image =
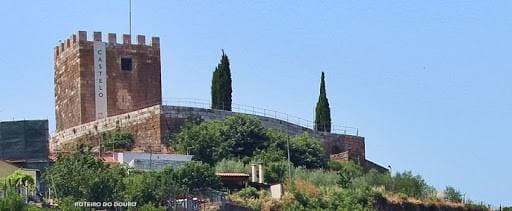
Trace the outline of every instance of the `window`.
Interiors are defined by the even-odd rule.
[[[132,69],[132,58],[121,58],[121,70],[124,71],[131,71]]]

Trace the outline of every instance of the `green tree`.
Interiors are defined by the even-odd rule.
[[[325,84],[325,79],[324,72],[322,72],[321,75],[320,93],[318,101],[316,105],[315,120],[315,130],[319,131],[330,132],[331,130],[331,120],[329,103],[327,98]]]
[[[176,170],[172,176],[173,180],[177,182],[178,186],[184,189],[193,190],[208,188],[216,188],[220,187],[220,181],[219,177],[215,175],[214,168],[206,164],[199,162],[187,162],[186,164],[180,167]]]
[[[462,195],[459,191],[454,188],[450,186],[447,186],[444,191],[444,198],[449,201],[458,203],[462,202]]]
[[[294,137],[290,141],[290,159],[292,163],[296,166],[303,166],[309,169],[318,168],[323,168],[327,166],[327,162],[328,160],[327,156],[324,151],[323,147],[321,146],[320,141],[312,137],[306,132]]]
[[[216,121],[204,122],[200,124],[190,124],[184,128],[181,132],[174,136],[174,146],[177,151],[181,153],[189,153],[194,155],[194,160],[201,161],[212,165],[226,158],[243,158],[252,157],[257,150],[261,150],[265,148],[268,139],[266,130],[258,119],[244,115],[235,115],[227,117],[224,121]]]
[[[246,115],[234,115],[226,118],[223,122],[223,126],[221,129],[222,143],[230,149],[231,156],[241,158],[248,157],[252,157],[257,150],[264,149],[268,139],[266,135],[266,130],[263,126],[260,120],[250,116]]]
[[[125,175],[125,170],[118,167],[111,167],[99,160],[95,159],[91,152],[80,149],[80,151],[69,155],[59,155],[57,161],[45,173],[44,177],[53,193],[59,200],[65,197],[69,197],[74,200],[95,201],[113,201],[121,199],[121,193],[123,189],[122,179]]]
[[[288,163],[283,161],[278,161],[280,162],[272,162],[265,165],[266,166],[265,173],[265,181],[268,183],[272,184],[283,183],[285,178],[288,171]]]
[[[159,183],[157,173],[155,172],[145,172],[147,173],[136,174],[126,177],[123,181],[126,187],[123,193],[124,197],[126,201],[131,201],[136,202],[141,205],[146,204],[153,202],[158,202],[162,200],[158,195],[156,190],[161,187]]]
[[[173,144],[176,150],[181,153],[185,153],[194,155],[193,159],[197,161],[201,161],[212,165],[221,160],[228,157],[229,153],[229,150],[223,141],[220,132],[223,123],[219,121],[211,121],[209,122],[205,122],[198,124],[189,124],[183,128],[181,132],[175,135],[173,139]]]
[[[257,162],[261,162],[266,165],[270,164],[271,163],[283,161],[287,161],[287,157],[284,151],[284,150],[281,149],[273,145],[270,146],[263,150],[258,150],[255,154],[252,159],[252,161]]]
[[[159,172],[143,172],[134,174],[124,178],[125,190],[123,194],[126,201],[134,201],[141,205],[154,204],[164,206],[166,205],[168,199],[175,199],[176,197],[184,194],[184,190],[178,186],[178,182],[174,180],[174,170],[171,168],[166,168]]]
[[[211,88],[211,93],[212,109],[218,109],[231,111],[232,97],[232,81],[231,76],[230,65],[228,57],[224,52],[222,49],[222,56],[220,62],[213,73]]]

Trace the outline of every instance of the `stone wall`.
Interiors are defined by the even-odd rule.
[[[108,116],[113,116],[161,104],[162,100],[161,93],[161,69],[159,37],[153,37],[150,45],[146,45],[145,36],[137,35],[137,44],[131,44],[131,35],[123,35],[123,44],[117,43],[116,34],[109,33],[106,48],[107,90],[107,106]],[[95,109],[95,90],[94,67],[93,41],[102,41],[102,32],[94,32],[93,40],[87,40],[87,32],[81,31],[55,48],[55,87],[57,130],[58,131],[96,120]],[[132,62],[132,71],[121,71],[121,58],[130,58]]]
[[[46,161],[48,158],[49,149],[48,144],[48,120],[24,120],[22,121],[18,121],[0,122],[0,160],[9,160],[13,161],[22,160],[41,160]]]
[[[142,148],[151,145],[159,145],[162,139],[161,130],[161,106],[157,105],[136,111],[123,114],[91,122],[67,129],[63,130],[52,135],[50,142],[50,149],[52,152],[73,150],[75,146],[81,143],[97,146],[101,141],[101,134],[105,132],[114,131],[123,131],[133,133],[135,140],[135,147]]]
[[[303,127],[283,120],[256,115],[250,115],[259,119],[266,128],[270,128],[287,132],[292,135],[296,135],[307,132],[321,141],[327,154],[335,154],[347,151],[352,159],[360,161],[365,161],[365,150],[364,137],[349,135],[328,133],[315,131],[309,128]],[[163,125],[166,134],[171,134],[177,130],[188,120],[200,119],[206,121],[217,120],[221,120],[231,115],[237,114],[239,113],[234,112],[191,107],[173,106],[163,106],[163,110],[162,113],[165,121]]]
[[[68,150],[79,143],[86,143],[97,145],[100,143],[101,133],[116,130],[133,132],[135,139],[135,146],[140,149],[145,149],[151,146],[156,146],[167,141],[172,133],[179,131],[184,126],[187,121],[196,120],[208,121],[217,120],[221,120],[231,115],[240,114],[235,112],[190,107],[176,106],[154,106],[148,108],[95,121],[71,128],[58,132],[52,136],[50,143],[52,151],[65,149]],[[321,141],[327,154],[334,154],[345,152],[349,155],[351,159],[361,162],[365,160],[365,150],[364,137],[348,135],[319,132],[281,120],[257,115],[251,115],[261,120],[265,127],[283,131],[295,135],[305,132],[307,132]],[[157,151],[168,150],[161,146],[151,150]]]
[[[56,127],[57,131],[70,127],[79,125],[82,123],[81,118],[81,112],[80,80],[79,51],[79,47],[76,39],[76,35],[73,35],[72,41],[63,42],[60,46],[55,47],[54,60],[55,60],[54,67],[55,101]]]

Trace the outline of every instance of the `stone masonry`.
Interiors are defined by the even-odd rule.
[[[106,45],[107,93],[107,109],[109,117],[149,107],[155,105],[160,105],[162,100],[161,85],[160,41],[158,37],[152,37],[150,45],[146,44],[145,36],[137,35],[137,44],[131,44],[131,35],[122,35],[123,44],[117,42],[116,34],[109,33]],[[87,39],[87,32],[79,31],[55,48],[55,90],[57,131],[59,131],[96,120],[95,111],[95,91],[93,41],[102,41],[102,32],[94,32],[92,41]],[[121,70],[121,60],[126,58],[131,59],[131,71]]]
[[[51,137],[50,144],[51,151],[66,151],[71,150],[79,143],[85,143],[97,146],[101,140],[101,133],[114,130],[130,132],[134,134],[135,140],[134,148],[144,151],[158,151],[169,152],[167,148],[162,145],[169,139],[170,135],[176,132],[189,120],[201,120],[205,121],[222,120],[228,116],[238,114],[235,112],[200,108],[177,106],[162,106],[158,105],[147,108],[91,122],[74,127],[58,132]],[[279,130],[295,135],[306,131],[320,140],[326,152],[330,155],[344,152],[350,155],[350,159],[360,162],[365,160],[365,150],[364,137],[349,135],[319,132],[281,120],[257,115],[251,115],[261,120],[265,127]]]

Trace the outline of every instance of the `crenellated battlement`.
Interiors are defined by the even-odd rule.
[[[77,33],[72,35],[67,39],[63,41],[60,41],[60,44],[54,48],[55,57],[57,57],[63,53],[68,49],[79,45],[80,44],[91,43],[94,41],[98,41],[103,42],[103,37],[102,32],[93,32],[91,38],[93,39],[88,39],[88,35],[86,31],[78,31]],[[122,43],[117,43],[117,35],[114,33],[108,33],[106,41],[110,45],[122,45],[141,46],[145,46],[155,48],[160,48],[160,37],[151,37],[151,40],[149,44],[146,44],[146,37],[143,35],[136,35],[136,43],[132,44],[132,39],[131,35],[127,34],[122,34]]]
[[[99,114],[107,116],[113,116],[161,104],[161,70],[160,39],[156,37],[148,37],[141,35],[135,35],[79,31],[74,33],[67,39],[61,41],[55,48],[54,66],[55,70],[56,116],[58,131],[100,119]],[[104,45],[95,45],[100,42]],[[105,52],[99,50],[105,48]]]

